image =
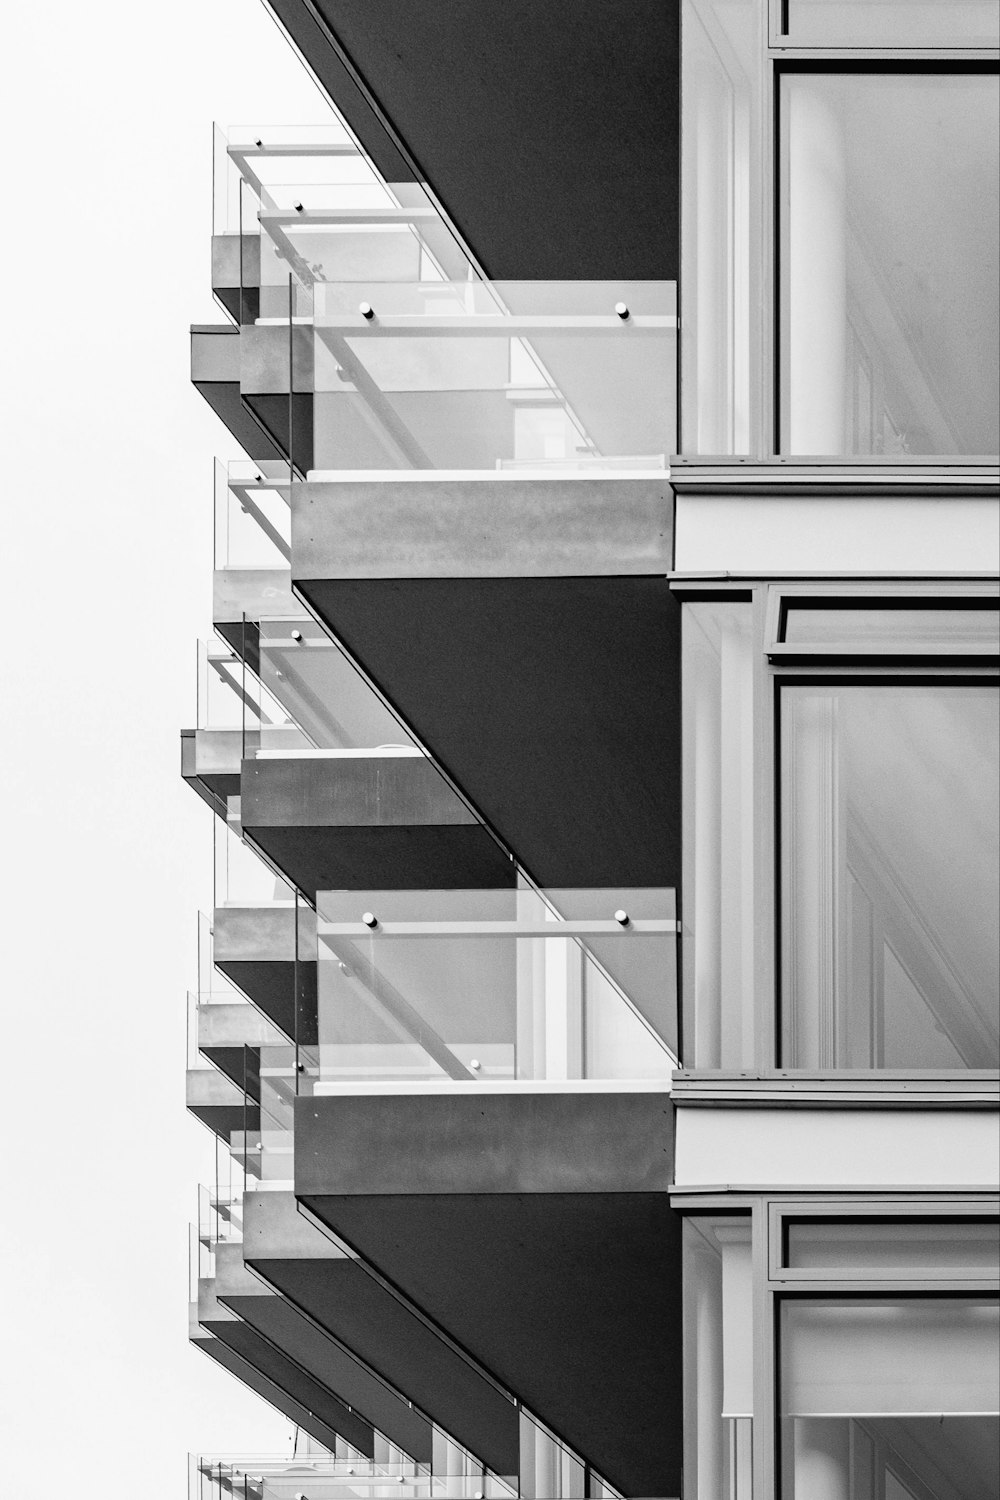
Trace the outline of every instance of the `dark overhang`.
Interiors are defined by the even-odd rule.
[[[495,279],[676,279],[679,259],[679,4],[674,0],[584,0],[557,7],[524,0],[488,5],[481,0],[426,0],[420,5],[400,5],[392,0],[268,0],[277,15],[387,181],[426,181],[486,274]]]
[[[292,586],[328,631],[342,643],[533,879],[546,886],[668,886],[680,885],[680,712],[679,605],[667,586],[672,546],[672,496],[666,476],[605,476],[600,478],[414,477],[292,486]]]
[[[669,1096],[658,1092],[483,1092],[465,1089],[460,1092],[301,1098],[295,1106],[295,1186],[299,1200],[547,1423],[613,1485],[630,1495],[676,1494],[680,1489],[680,1225],[666,1195],[672,1174],[672,1127]]]
[[[284,1351],[221,1304],[216,1297],[214,1282],[204,1280],[199,1283],[198,1319],[202,1328],[228,1347],[239,1359],[256,1368],[286,1400],[274,1400],[280,1410],[287,1401],[307,1414],[306,1430],[330,1447],[329,1433],[337,1434],[368,1457],[374,1457],[374,1435],[372,1427]]]
[[[425,889],[512,885],[515,869],[491,835],[465,807],[425,756],[380,756],[375,754],[350,758],[247,759],[242,764],[241,824],[244,832],[291,883],[313,900],[320,889]]]
[[[331,1450],[336,1446],[337,1432],[292,1397],[249,1358],[241,1354],[206,1329],[195,1324],[190,1336],[190,1343],[201,1350],[294,1424]]]
[[[216,1299],[332,1394],[346,1408],[370,1424],[417,1462],[431,1463],[433,1442],[432,1424],[307,1316],[258,1278],[243,1263],[244,1246],[236,1243],[216,1246]]]

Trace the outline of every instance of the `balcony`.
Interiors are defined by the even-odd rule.
[[[400,1496],[405,1500],[514,1500],[518,1490],[495,1476],[458,1472],[386,1458],[365,1459],[360,1455],[336,1457],[314,1455],[291,1460],[275,1456],[193,1456],[187,1500],[291,1500],[306,1494],[309,1500],[379,1500],[383,1495]]]
[[[215,132],[213,286],[239,331],[196,334],[195,383],[238,388],[243,426],[250,416],[296,470],[493,469],[528,465],[569,469],[660,469],[676,447],[676,284],[664,281],[484,281],[418,183],[385,181],[338,126],[305,140],[301,131],[236,131],[230,140]],[[269,457],[248,447],[253,460]]]

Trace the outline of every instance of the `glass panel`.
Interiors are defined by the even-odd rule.
[[[787,36],[792,42],[803,45],[855,45],[897,47],[942,46],[994,47],[1000,44],[1000,13],[995,0],[787,0]]]
[[[685,868],[684,941],[685,1067],[736,1068],[754,1065],[753,664],[752,603],[711,601],[682,605],[682,717],[684,796],[683,801]]]
[[[684,1460],[685,1494],[693,1500],[752,1500],[753,1348],[751,1225],[749,1217],[697,1217],[685,1219],[682,1227],[684,1384]]]
[[[208,730],[241,730],[243,718],[243,689],[244,669],[242,661],[228,647],[216,639],[198,642],[197,689],[197,728]]]
[[[314,470],[361,469],[661,468],[674,448],[676,307],[674,283],[409,282],[318,282],[313,289]]]
[[[968,646],[994,650],[1000,649],[1000,617],[995,601],[985,601],[981,607],[952,607],[909,605],[869,607],[804,603],[788,605],[782,639],[789,644],[843,644],[855,648],[871,647],[883,650],[893,645],[915,649],[921,646]]]
[[[294,890],[244,842],[230,826],[217,819],[213,823],[214,847],[214,904],[216,908],[227,906],[243,907],[291,903],[294,899]]]
[[[520,1494],[533,1496],[540,1500],[582,1500],[588,1493],[586,1467],[579,1458],[526,1412],[522,1410],[520,1414],[519,1443],[520,1473]]]
[[[322,892],[317,896],[319,1048],[310,1072],[315,1087],[372,1079],[467,1081],[524,1078],[667,1078],[673,1066],[676,937],[673,919],[673,891],[522,891]],[[572,936],[561,935],[563,920],[573,923]]]
[[[978,73],[790,73],[781,76],[781,330],[782,452],[806,455],[989,455],[998,452],[998,200],[1000,173],[997,78]]]
[[[546,467],[562,469],[662,468],[675,446],[676,287],[674,283],[487,283],[481,280],[419,183],[384,183],[352,146],[327,140],[272,145],[266,132],[229,144],[224,153],[255,210],[240,209],[244,231],[238,255],[219,245],[229,279],[258,278],[242,296],[243,316],[260,325],[294,325],[292,378],[295,393],[312,398],[314,451],[301,427],[292,457],[302,470]],[[276,351],[257,340],[247,357],[273,362]],[[259,370],[273,391],[274,369]]]
[[[244,1100],[245,1104],[245,1140],[242,1163],[248,1176],[257,1179],[248,1187],[292,1190],[294,1183],[294,1101],[297,1090],[296,1054],[294,1044],[245,1048]]]
[[[286,569],[290,563],[289,471],[286,462],[270,461],[254,464],[247,461],[236,461],[225,465],[217,461],[215,467],[215,569]]]
[[[862,1269],[912,1271],[951,1269],[975,1270],[986,1276],[1000,1273],[1000,1224],[995,1220],[934,1220],[902,1222],[868,1217],[853,1220],[807,1219],[785,1221],[786,1263],[790,1268]]]
[[[519,1492],[508,1480],[487,1472],[454,1444],[449,1445],[453,1453],[468,1461],[456,1469],[457,1457],[444,1468],[415,1463],[377,1433],[374,1460],[366,1457],[339,1438],[335,1455],[317,1447],[306,1453],[301,1435],[296,1439],[299,1457],[250,1455],[237,1457],[200,1456],[193,1462],[189,1500],[287,1500],[353,1500],[378,1500],[387,1495],[407,1500],[509,1500]],[[560,1496],[570,1492],[539,1490],[536,1494]]]
[[[1000,1390],[997,1303],[989,1300],[916,1298],[894,1302],[803,1300],[781,1306],[782,1500],[920,1500],[947,1495],[950,1500],[978,1500],[995,1494],[1000,1473]]]
[[[260,752],[281,754],[314,749],[345,751],[364,749],[420,755],[421,751],[338,645],[309,616],[296,620],[260,620],[259,625],[259,671],[262,684],[281,711],[270,723],[260,726]]]
[[[683,187],[682,235],[684,336],[682,342],[683,450],[684,454],[733,455],[754,452],[762,382],[753,378],[760,356],[761,269],[758,249],[763,237],[761,175],[764,158],[762,119],[765,7],[756,0],[685,0],[682,11]]]
[[[996,689],[986,686],[847,686],[818,684],[781,690],[782,1066],[810,1068],[960,1069],[998,1066],[998,955],[994,929],[1000,893],[997,847],[1000,730]]]

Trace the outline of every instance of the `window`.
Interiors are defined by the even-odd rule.
[[[795,1068],[942,1069],[992,1068],[998,1065],[996,914],[1000,892],[996,844],[1000,751],[996,688],[982,681],[843,682],[827,680],[779,685],[782,1065]]]
[[[998,208],[1000,95],[994,64],[971,52],[997,46],[996,0],[682,0],[682,454],[767,460],[777,453],[807,457],[971,460],[998,452]]]
[[[864,46],[889,47],[947,46],[996,47],[999,41],[996,0],[771,0],[778,12],[779,38],[800,46]]]
[[[779,1263],[771,1273],[781,1280],[837,1278],[892,1279],[995,1279],[1000,1272],[1000,1227],[996,1218],[970,1214],[961,1218],[905,1218],[884,1214],[877,1216],[785,1216],[778,1228]]]
[[[998,1356],[998,1303],[986,1297],[907,1297],[890,1300],[823,1297],[785,1300],[780,1305],[779,1364],[782,1500],[976,1500],[995,1494],[1000,1465],[1000,1360]]]
[[[1000,622],[995,597],[945,602],[902,598],[873,601],[860,597],[841,599],[829,596],[793,598],[785,597],[780,642],[787,647],[805,647],[831,654],[865,655],[868,651],[878,658],[927,654],[943,657],[1000,653]],[[778,653],[772,648],[772,660]]]
[[[997,77],[981,71],[844,71],[786,71],[779,76],[780,329],[781,452],[802,455],[990,455],[998,452],[998,185],[1000,178]]]

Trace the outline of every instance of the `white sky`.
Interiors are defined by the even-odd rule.
[[[210,295],[211,123],[321,123],[325,105],[260,0],[172,0],[156,7],[131,0],[54,0],[5,12],[2,327],[5,501],[3,586],[8,632],[0,673],[2,835],[3,1174],[0,1198],[0,1471],[4,1493],[19,1500],[141,1492],[145,1500],[176,1500],[185,1494],[186,1451],[288,1451],[287,1423],[186,1342],[187,1226],[196,1208],[196,1182],[210,1171],[211,1136],[184,1113],[185,992],[196,980],[196,911],[211,901],[211,814],[179,780],[179,728],[195,719],[195,640],[211,631],[212,458],[238,456],[237,447],[189,383],[189,324],[223,320]]]

